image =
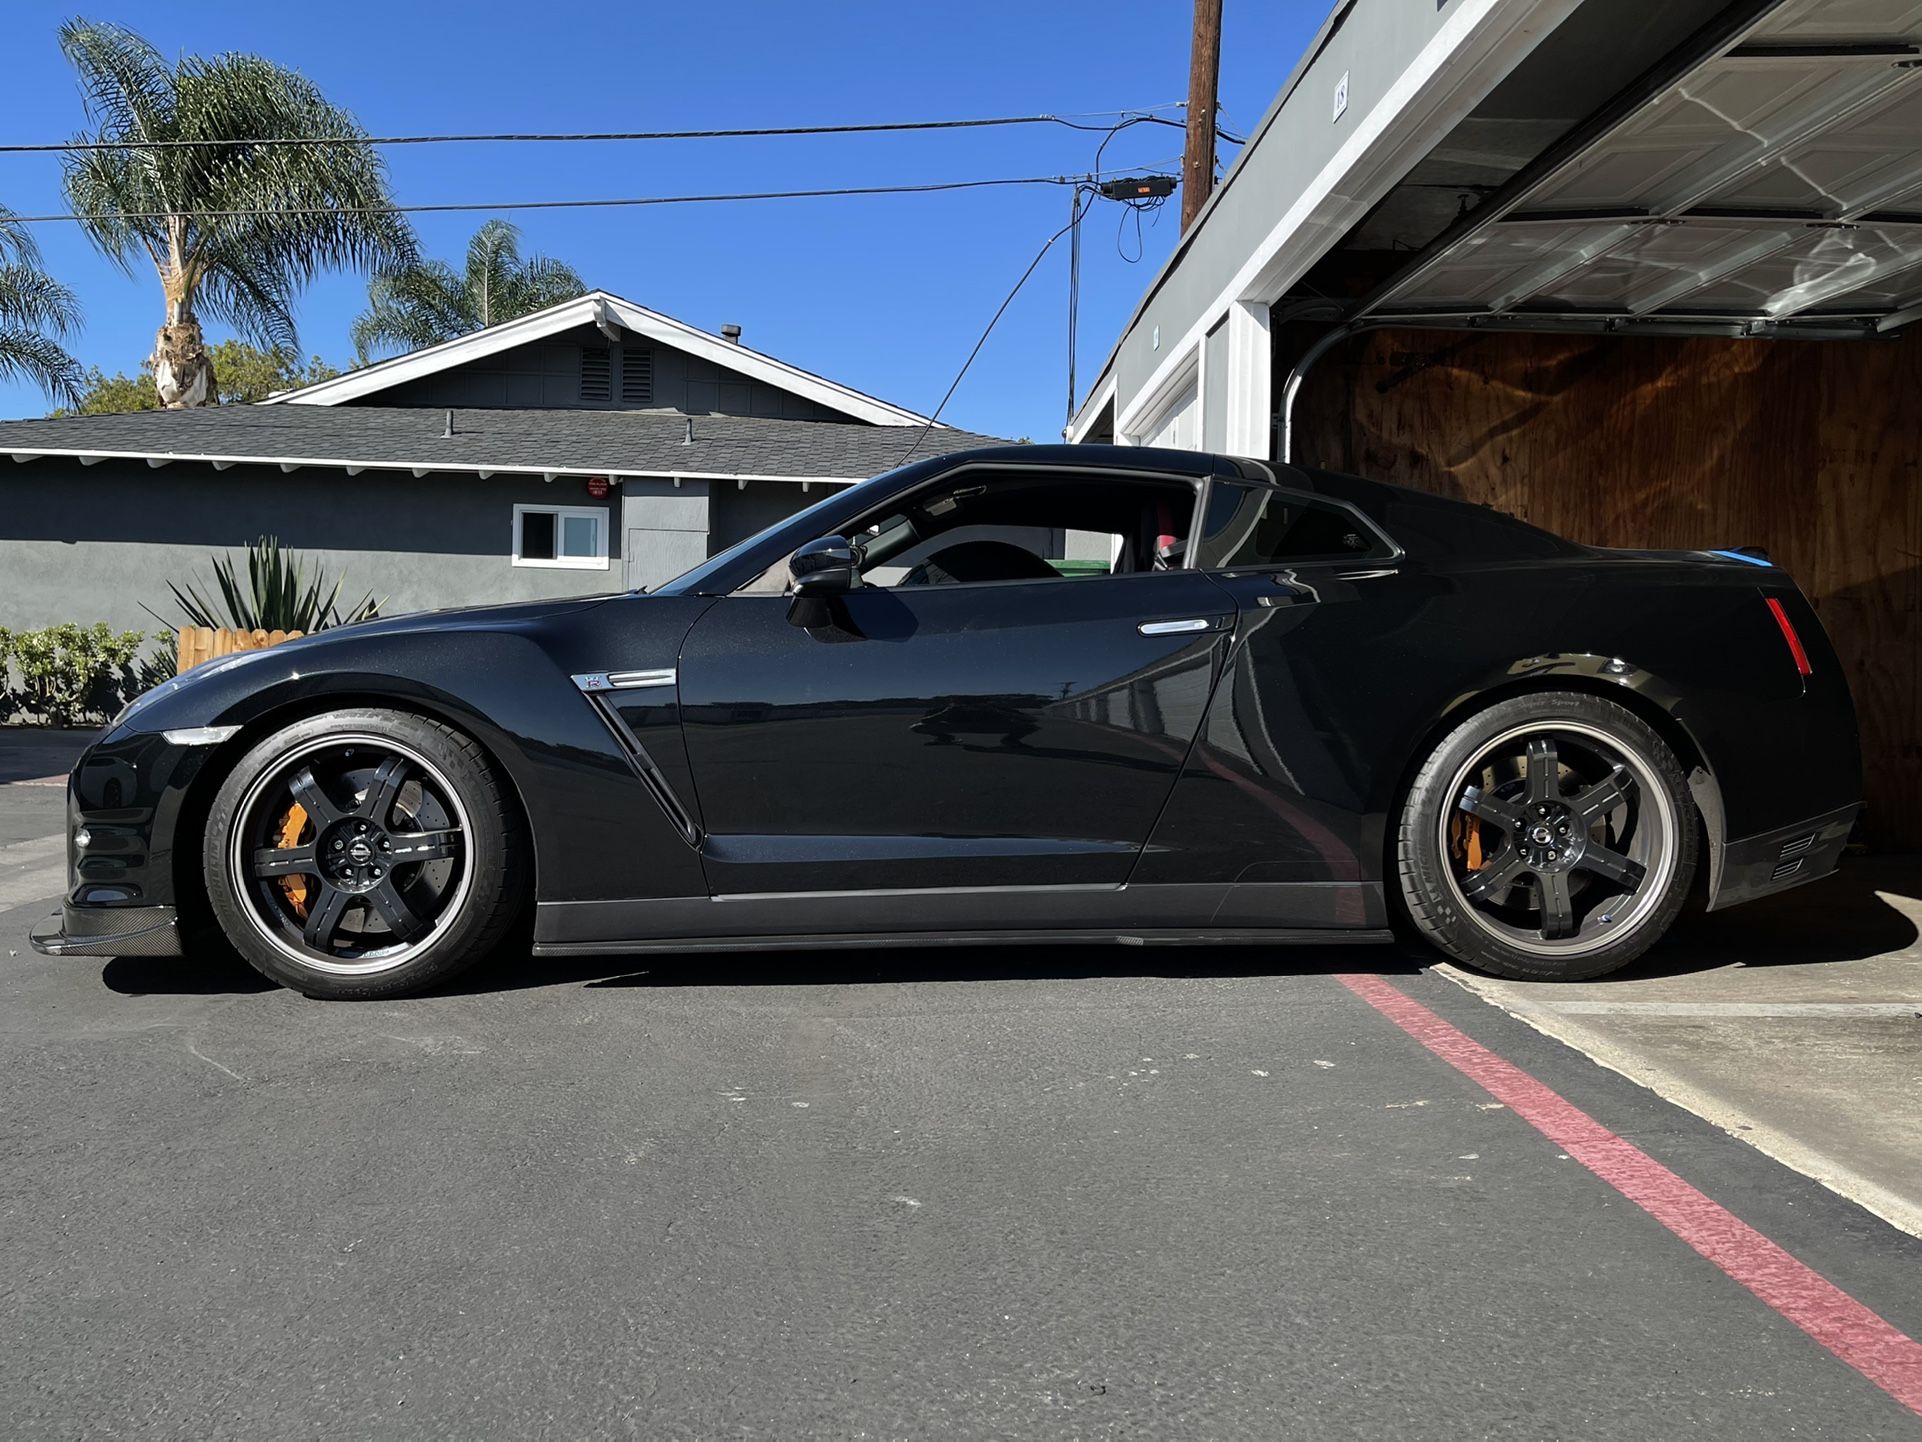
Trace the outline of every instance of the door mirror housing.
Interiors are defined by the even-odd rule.
[[[806,629],[827,626],[831,620],[830,599],[844,595],[862,586],[860,565],[863,558],[859,547],[845,537],[833,534],[807,543],[794,553],[789,562],[791,600],[787,620]]]
[[[862,559],[858,548],[844,536],[830,535],[805,544],[796,551],[789,562],[792,594],[796,597],[825,597],[841,595],[858,588],[862,583],[859,568]]]

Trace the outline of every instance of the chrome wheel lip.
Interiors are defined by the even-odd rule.
[[[381,975],[407,965],[440,940],[448,926],[462,913],[476,873],[470,843],[463,853],[456,887],[423,936],[362,960],[330,960],[293,945],[261,915],[247,859],[249,822],[263,792],[295,762],[322,751],[358,745],[380,748],[419,766],[427,779],[432,781],[464,837],[474,835],[464,803],[442,769],[412,746],[394,738],[367,732],[347,732],[312,739],[274,757],[250,785],[235,810],[227,848],[227,864],[246,917],[257,934],[289,961],[308,970],[332,976],[361,977]]]
[[[1436,825],[1441,870],[1453,902],[1483,933],[1509,947],[1545,959],[1582,957],[1616,944],[1647,923],[1674,876],[1680,849],[1676,810],[1666,787],[1660,784],[1654,760],[1639,745],[1584,721],[1544,719],[1514,726],[1477,745],[1456,772],[1444,794],[1448,798]],[[1630,772],[1637,785],[1636,805],[1652,808],[1636,812],[1638,825],[1653,823],[1656,832],[1651,860],[1643,881],[1608,928],[1591,935],[1553,940],[1501,923],[1468,898],[1450,860],[1449,827],[1470,775],[1491,751],[1529,736],[1561,733],[1597,744],[1605,757],[1612,752]]]

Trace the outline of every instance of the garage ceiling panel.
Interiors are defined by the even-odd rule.
[[[1759,256],[1788,244],[1797,233],[1790,228],[1760,229],[1736,226],[1673,226],[1645,225],[1604,257],[1544,293],[1537,304],[1577,311],[1621,311],[1639,315],[1659,308],[1671,298],[1692,294],[1709,277],[1752,264]]]
[[[1769,157],[1763,165],[1715,193],[1706,203],[1718,207],[1753,208],[1783,205],[1816,210],[1833,218],[1866,212],[1922,186],[1922,75],[1889,92],[1849,120],[1846,126],[1830,130]]]
[[[1922,227],[1863,227],[1844,230],[1814,230],[1803,233],[1790,247],[1723,280],[1703,287],[1688,299],[1690,306],[1712,311],[1735,311],[1772,318],[1846,303],[1853,292],[1903,274],[1922,264]]]
[[[1922,260],[1922,228],[1882,224],[1887,212],[1909,202],[1922,209],[1922,0],[1794,0],[1607,127],[1597,127],[1492,208],[1493,218],[1444,241],[1369,304],[1370,313],[1483,311],[1592,317],[1727,314],[1768,324],[1812,312],[1853,312],[1901,302],[1913,289],[1911,273]]]
[[[1406,294],[1405,303],[1416,306],[1464,302],[1466,308],[1494,307],[1505,295],[1535,292],[1521,284],[1536,271],[1559,272],[1591,261],[1624,236],[1630,228],[1612,224],[1554,222],[1549,224],[1504,226],[1487,233],[1464,251],[1459,261]]]
[[[1809,0],[1786,7],[1758,30],[1756,38],[1779,42],[1830,44],[1878,40],[1893,34],[1922,33],[1922,4],[1914,0]]]

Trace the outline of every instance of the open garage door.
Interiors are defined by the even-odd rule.
[[[1889,846],[1922,848],[1922,325],[1922,4],[1912,0],[1759,0],[1709,9],[1683,38],[1665,42],[1652,10],[1591,0],[1533,52],[1274,304],[1277,449],[1301,459],[1487,502],[1591,544],[1660,547],[1763,545],[1811,594],[1846,663],[1862,720],[1872,839]],[[1642,43],[1638,71],[1553,135],[1557,94]]]

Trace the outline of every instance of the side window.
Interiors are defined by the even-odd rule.
[[[965,468],[850,524],[850,536],[864,549],[863,584],[890,588],[1092,578],[1180,567],[1195,509],[1195,488],[1189,483],[1159,478],[1033,469]]]
[[[1286,565],[1313,560],[1353,560],[1388,557],[1390,549],[1373,529],[1345,508],[1279,490],[1216,479],[1210,489],[1196,563],[1202,569],[1222,570]]]
[[[955,527],[893,553],[885,563],[871,564],[864,569],[864,584],[891,587],[901,585],[914,575],[921,584],[959,578],[950,576],[944,562],[934,559],[964,546],[1015,546],[1027,552],[1064,578],[1110,575],[1123,540],[1116,535],[1079,529],[980,524]]]

